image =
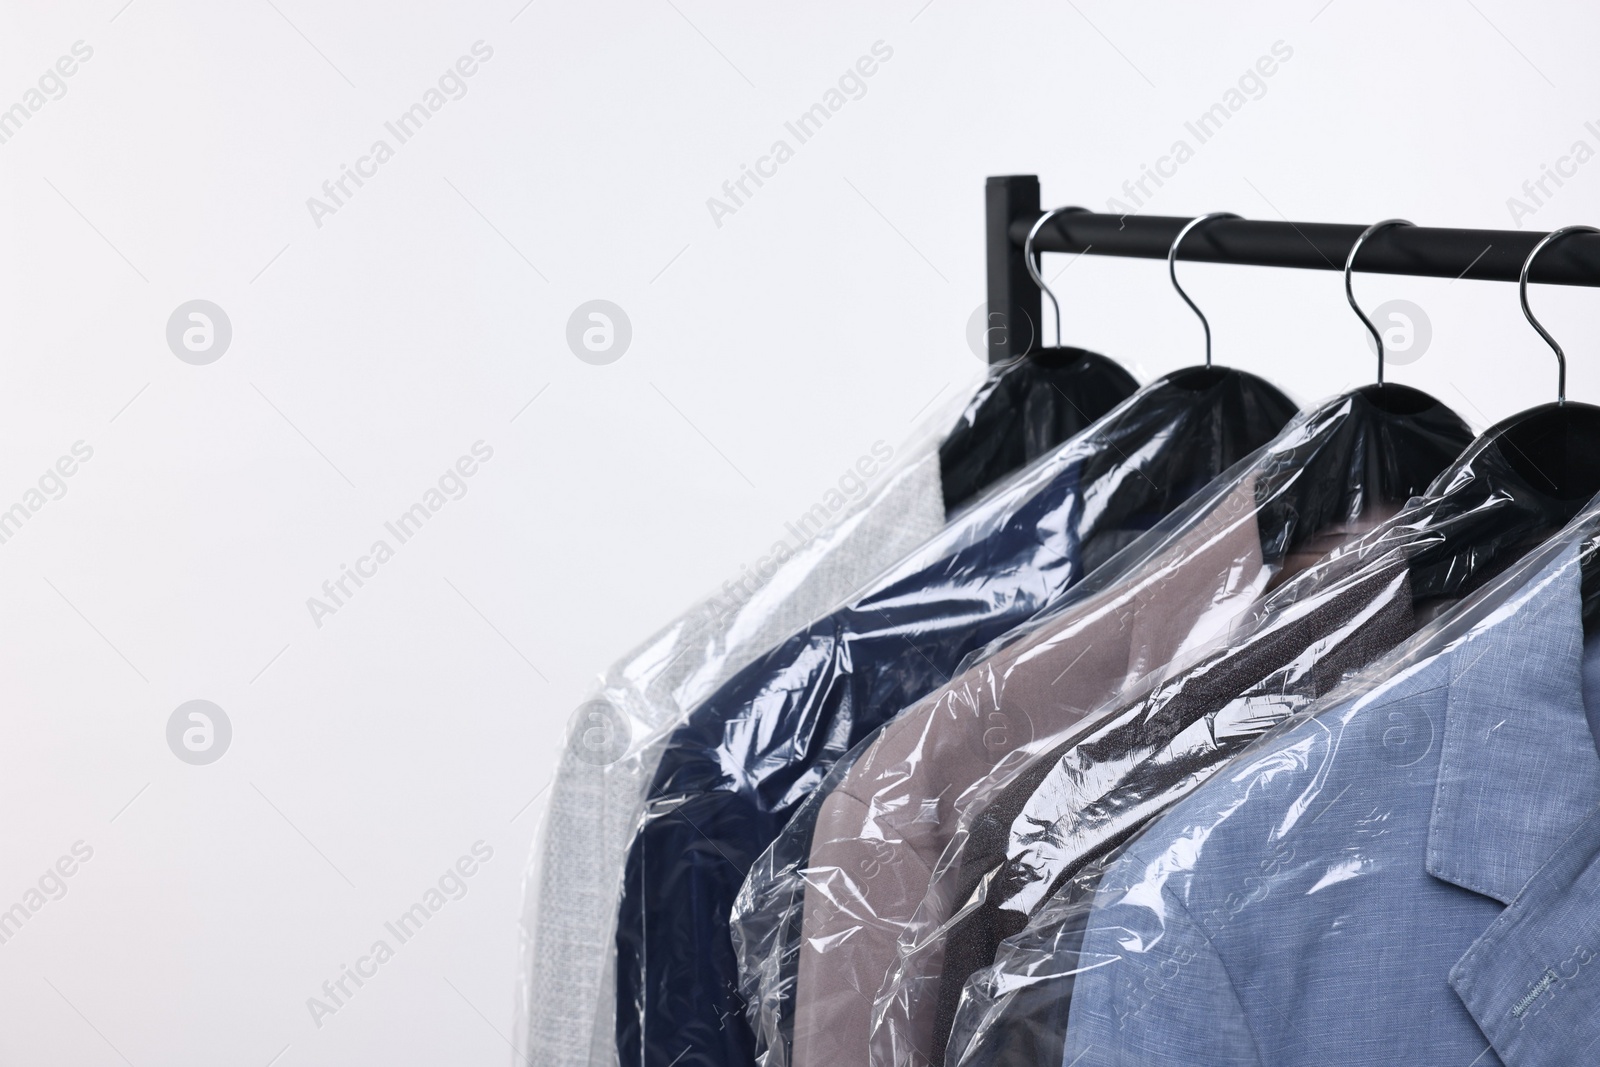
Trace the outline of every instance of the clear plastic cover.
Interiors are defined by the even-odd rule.
[[[1052,964],[1074,973],[1063,1062],[1083,1067],[1449,1063],[1538,1067],[1593,1063],[1600,1039],[1594,932],[1600,925],[1600,643],[1586,637],[1585,574],[1594,574],[1593,539],[1600,513],[1593,505],[1562,533],[1402,646],[1243,754],[1125,847],[1096,889],[1080,947]]]
[[[1410,636],[1415,625],[1403,564],[1361,573],[1355,581],[1304,602],[1289,602],[1268,626],[1216,652],[1111,715],[1100,715],[989,794],[965,797],[967,812],[900,947],[896,968],[880,993],[877,1045],[889,1052],[917,1047],[921,1062],[946,1063],[946,1047],[966,978],[992,962],[1001,941],[1019,932],[1052,891],[1106,855],[1176,799],[1191,791],[1244,745],[1355,670]]]
[[[1580,500],[1554,500],[1512,472],[1490,437],[1470,448],[1429,490],[1388,523],[1272,593],[1222,649],[1110,714],[1102,714],[1018,772],[993,776],[963,796],[961,825],[945,853],[879,1000],[878,1048],[906,1050],[925,1032],[926,1019],[937,1014],[932,1039],[919,1061],[988,1065],[1059,1062],[1087,906],[1105,859],[1145,824],[1196,788],[1255,739],[1311,704],[1345,675],[1395,647],[1411,631],[1416,614],[1437,615],[1553,533],[1579,509]]]
[[[897,957],[900,940],[913,930],[937,863],[958,824],[962,792],[1001,768],[1017,767],[1149,674],[1169,671],[1223,642],[1269,587],[1384,519],[1437,475],[1471,439],[1465,424],[1441,406],[1393,410],[1360,393],[1342,396],[1300,416],[1272,442],[1206,488],[1057,604],[971,659],[956,678],[902,714],[850,754],[754,866],[734,909],[742,985],[765,1067],[865,1061],[875,1016],[885,1037],[899,1041],[871,1049],[876,1063],[927,1063],[935,1021],[936,983],[917,998],[898,1030],[884,1028],[873,1004]]]
[[[958,393],[923,416],[913,434],[897,449],[880,440],[808,512],[789,525],[785,538],[704,601],[645,641],[604,674],[589,698],[575,710],[525,878],[516,1025],[518,1061],[560,1067],[615,1063],[613,938],[625,853],[667,733],[741,668],[797,630],[832,610],[943,527],[945,514],[1114,408],[1138,387],[1130,374],[1102,355],[1075,350],[990,368],[964,402]]]
[[[833,609],[868,581],[942,528],[945,516],[938,451],[941,434],[958,416],[961,405],[953,400],[932,412],[897,450],[880,440],[838,495],[837,516],[809,513],[774,550],[706,600],[651,637],[604,674],[592,694],[573,714],[525,881],[518,996],[520,1055],[525,1061],[560,1067],[588,1067],[593,1045],[611,1042],[614,982],[611,950],[625,853],[667,731],[741,668],[794,631]],[[834,512],[830,499],[821,503],[823,512]]]
[[[947,509],[957,510],[993,484],[1001,476],[1018,470],[1083,430],[1134,392],[1138,384],[1127,370],[1106,357],[1077,347],[1036,350],[1017,362],[993,366],[941,446],[940,461]]]
[[[694,1067],[749,1062],[755,1053],[737,990],[738,970],[728,926],[733,901],[749,866],[840,756],[895,712],[948,679],[965,656],[1049,604],[1230,464],[1272,437],[1292,413],[1292,406],[1275,388],[1240,372],[1218,371],[1187,382],[1165,381],[1148,386],[1086,431],[967,506],[939,533],[843,608],[798,632],[738,673],[685,719],[667,740],[628,854],[617,932],[617,1052],[627,1065]]]

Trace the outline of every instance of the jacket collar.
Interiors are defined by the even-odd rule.
[[[1426,866],[1432,876],[1509,904],[1600,801],[1600,756],[1584,710],[1580,574],[1575,546],[1564,552],[1457,643],[1451,655],[1445,720]]]

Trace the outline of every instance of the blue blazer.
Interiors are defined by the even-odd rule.
[[[1081,1067],[1287,1067],[1436,1064],[1572,1067],[1600,1062],[1600,758],[1591,720],[1600,724],[1600,654],[1585,647],[1576,545],[1525,568],[1530,577],[1442,632],[1378,664],[1365,691],[1321,709],[1245,755],[1159,821],[1108,871],[1098,891],[1079,960],[1072,1000],[1063,1063]]]

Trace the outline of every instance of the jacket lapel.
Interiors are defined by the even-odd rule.
[[[1570,552],[1462,642],[1451,673],[1426,864],[1429,875],[1508,906],[1450,971],[1450,984],[1507,1067],[1564,1067],[1600,1061],[1600,879],[1600,761],[1585,711],[1579,570]]]

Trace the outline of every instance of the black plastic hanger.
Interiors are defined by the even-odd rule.
[[[1259,518],[1264,552],[1269,560],[1280,560],[1334,523],[1373,514],[1374,506],[1396,509],[1424,489],[1472,440],[1471,430],[1459,416],[1429,395],[1410,387],[1383,383],[1383,338],[1355,302],[1349,283],[1357,250],[1372,233],[1403,220],[1386,220],[1367,229],[1355,242],[1345,267],[1346,293],[1354,310],[1379,343],[1379,383],[1363,387],[1319,407],[1313,416],[1340,420],[1331,435],[1309,435],[1306,452],[1291,458],[1302,466],[1291,485],[1264,504]],[[1169,276],[1175,289],[1203,323],[1208,357],[1204,367],[1187,368],[1168,376],[1185,383],[1203,382],[1206,375],[1243,372],[1221,370],[1212,365],[1210,328],[1205,316],[1177,282],[1175,263],[1179,244],[1190,231],[1212,219],[1238,217],[1222,211],[1191,220],[1178,234],[1168,255]]]
[[[1022,358],[994,367],[939,448],[946,510],[951,513],[997,480],[1046,453],[1095,422],[1137,390],[1137,379],[1118,363],[1098,353],[1076,347],[1061,347],[1060,306],[1039,272],[1032,241],[1043,223],[1056,214],[1088,210],[1066,206],[1043,214],[1029,233],[1023,252],[1030,273],[1055,308],[1056,346],[1030,348]]]
[[[1305,492],[1313,495],[1330,484],[1339,491],[1337,504],[1305,509],[1308,515],[1323,511],[1322,520],[1363,513],[1369,503],[1400,505],[1422,492],[1472,442],[1472,431],[1466,422],[1450,408],[1422,390],[1385,380],[1385,349],[1382,334],[1356,300],[1353,290],[1354,267],[1360,250],[1369,238],[1388,227],[1414,225],[1405,219],[1384,219],[1367,227],[1352,245],[1343,269],[1346,301],[1373,339],[1377,358],[1376,382],[1345,394],[1361,416],[1351,420],[1351,430],[1357,437],[1341,457],[1336,449],[1312,462],[1324,466],[1306,481]],[[1317,524],[1308,521],[1306,533],[1310,534]]]
[[[1570,232],[1597,232],[1587,226],[1558,229],[1539,241],[1524,263],[1519,279],[1519,298],[1525,317],[1558,356],[1558,397],[1555,403],[1541,405],[1505,419],[1482,434],[1433,484],[1423,505],[1395,535],[1407,542],[1412,591],[1421,615],[1472,592],[1563,527],[1600,491],[1600,408],[1565,400],[1565,353],[1533,315],[1527,301],[1527,280],[1532,261],[1548,244]],[[1600,589],[1600,577],[1586,559],[1584,587]],[[1588,608],[1586,618],[1600,613]]]
[[[1153,437],[1185,440],[1183,449],[1157,448],[1141,458],[1110,451],[1087,460],[1081,476],[1085,482],[1102,480],[1106,471],[1121,467],[1139,474],[1103,482],[1108,487],[1093,505],[1119,516],[1118,525],[1124,532],[1145,529],[1238,461],[1276,437],[1295,415],[1298,406],[1275,386],[1252,373],[1209,365],[1209,327],[1201,314],[1207,337],[1207,365],[1172,372],[1148,384],[1117,410],[1123,425],[1144,424]],[[1091,569],[1125,543],[1086,544],[1081,548],[1087,569]],[[1032,233],[1037,234],[1045,218],[1036,222]],[[1179,233],[1174,249],[1192,224]],[[1024,251],[1031,252],[1031,234]],[[1044,285],[1034,266],[1036,282]]]
[[[1576,225],[1553,230],[1537,243],[1525,261],[1519,276],[1519,301],[1525,317],[1555,353],[1558,367],[1558,398],[1554,403],[1538,406],[1502,421],[1483,435],[1499,444],[1510,464],[1532,484],[1555,499],[1586,502],[1600,491],[1600,407],[1566,401],[1566,360],[1562,348],[1531,312],[1526,292],[1530,267],[1541,251],[1561,237],[1574,232],[1600,233],[1595,227]]]

